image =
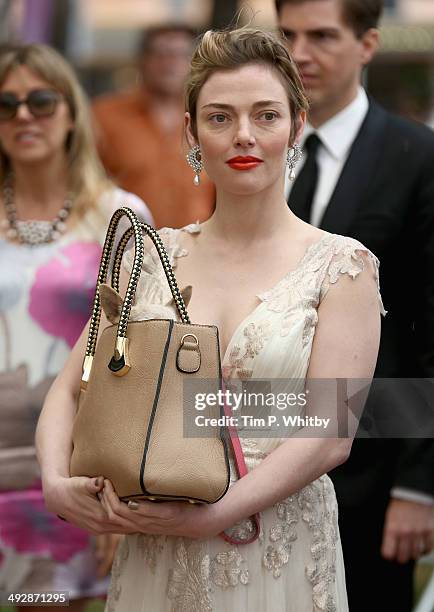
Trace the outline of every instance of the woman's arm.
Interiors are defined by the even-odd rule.
[[[125,522],[118,521],[114,525],[109,519],[97,496],[103,486],[103,478],[70,477],[69,467],[72,450],[72,429],[76,411],[82,371],[82,364],[87,341],[88,324],[73,349],[64,367],[55,380],[47,395],[38,423],[36,433],[36,452],[41,468],[43,489],[47,508],[72,523],[94,533],[126,533],[132,531],[125,528]],[[100,327],[101,331],[109,324],[102,314]]]
[[[241,520],[267,508],[298,491],[322,475],[345,461],[349,455],[352,439],[332,437],[292,437],[278,447],[253,470],[234,484],[225,496],[217,503],[202,508],[180,503],[153,504],[149,502],[140,503],[139,508],[133,511],[118,501],[109,482],[105,482],[103,502],[110,518],[115,522],[118,516],[135,522],[139,531],[196,537],[208,537],[219,533]],[[365,268],[355,280],[344,274],[336,284],[331,286],[318,311],[319,319],[313,343],[307,379],[371,379],[375,369],[380,337],[380,310],[375,276],[369,256],[364,256]],[[324,407],[320,405],[323,400],[318,394],[318,399],[310,402],[311,409],[315,410],[315,401],[318,406],[318,413],[324,413]],[[336,406],[330,406],[326,409],[336,414]]]
[[[41,466],[43,483],[48,484],[55,478],[69,478],[69,464],[72,451],[72,427],[76,411],[82,371],[82,365],[86,347],[89,324],[87,324],[71,353],[64,367],[53,383],[47,395],[41,412],[36,431],[36,449],[38,460]]]

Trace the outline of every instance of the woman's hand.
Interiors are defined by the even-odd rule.
[[[123,536],[116,534],[102,534],[95,537],[95,555],[98,563],[97,576],[101,578],[109,574],[111,569],[118,545]]]
[[[47,509],[73,524],[94,534],[115,533],[130,533],[130,531],[123,531],[120,522],[112,523],[109,519],[106,512],[96,496],[102,490],[104,482],[103,477],[94,478],[80,477],[59,477],[49,482],[44,482],[44,495]]]
[[[215,504],[199,505],[176,501],[159,503],[145,501],[124,503],[119,500],[110,481],[104,479],[104,487],[100,499],[110,521],[121,526],[129,526],[133,532],[163,535],[182,536],[195,539],[213,537],[219,534],[223,529]]]

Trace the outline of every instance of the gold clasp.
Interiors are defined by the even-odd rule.
[[[199,344],[199,342],[197,336],[191,333],[186,333],[188,334],[184,334],[181,339],[181,347],[184,343],[185,338],[189,337],[194,339],[195,342],[198,348]]]
[[[88,383],[93,361],[93,356],[89,355],[84,356],[83,366],[83,370],[80,385],[81,389],[84,390],[86,389]]]
[[[114,355],[111,359],[109,364],[109,368],[114,375],[121,377],[127,374],[131,366],[129,358],[128,343],[128,338],[124,337],[117,337],[116,342]]]

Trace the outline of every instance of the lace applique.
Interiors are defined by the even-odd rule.
[[[268,453],[264,452],[259,446],[258,448],[258,443],[256,439],[250,438],[242,438],[241,441],[243,452],[246,462],[250,460],[254,460],[259,463],[262,460],[266,458]]]
[[[162,540],[164,536],[148,534],[139,534],[137,537],[137,550],[142,554],[143,559],[150,569],[153,574],[155,572],[157,561],[157,557],[164,547]]]
[[[255,359],[260,352],[271,335],[271,322],[267,320],[257,323],[248,323],[243,330],[243,335],[245,339],[243,351],[238,343],[233,346],[229,354],[229,365],[223,366],[223,374],[225,378],[233,378],[244,379],[251,378],[252,374],[252,369],[247,366],[246,361]]]
[[[225,589],[238,586],[239,584],[246,585],[249,583],[249,570],[241,565],[246,562],[236,548],[228,551],[219,553],[215,555],[211,562],[211,579],[215,586]]]
[[[173,268],[176,268],[177,258],[188,256],[188,250],[182,247],[179,243],[179,238],[180,232],[185,232],[191,234],[201,233],[200,222],[195,222],[181,229],[163,228],[158,232],[164,243],[169,256],[169,261]],[[158,255],[154,248],[153,256],[156,263],[162,268]]]
[[[335,582],[336,570],[336,545],[338,537],[337,515],[333,487],[327,476],[323,476],[292,496],[274,506],[277,516],[279,520],[269,528],[268,537],[270,543],[266,548],[263,555],[263,565],[277,578],[281,577],[281,568],[289,563],[292,543],[297,540],[297,525],[300,519],[307,524],[312,535],[311,552],[313,563],[306,567],[306,575],[312,586],[313,612],[336,612],[336,606],[332,586]]]
[[[173,601],[172,612],[213,612],[210,596],[210,556],[203,552],[204,547],[199,541],[177,538],[174,555],[174,566],[169,573],[167,594],[169,599]]]
[[[337,609],[332,587],[336,577],[336,544],[338,540],[338,528],[336,506],[334,499],[333,486],[327,476],[323,476],[297,493],[299,506],[302,512],[302,519],[308,526],[312,534],[311,552],[313,563],[306,568],[306,575],[313,588],[313,595],[314,611],[336,612]]]
[[[336,284],[341,275],[348,274],[353,280],[365,269],[365,263],[360,251],[367,254],[373,265],[381,314],[385,316],[387,312],[384,307],[380,291],[379,276],[379,271],[380,263],[377,257],[359,241],[351,238],[337,235],[337,240],[329,258],[328,264],[324,273],[324,278],[320,292],[320,301],[324,298],[331,284]]]
[[[222,365],[222,372],[223,376],[227,382],[226,383],[227,388],[229,388],[229,379],[233,378],[237,378],[241,380],[245,380],[252,377],[252,369],[244,368],[244,360],[245,362],[244,354],[241,354],[241,347],[237,344],[231,348],[228,359],[229,363],[225,365]]]
[[[125,536],[119,545],[112,565],[111,574],[111,579],[107,596],[107,603],[105,612],[116,612],[118,602],[120,598],[122,590],[119,580],[122,573],[122,569],[125,562],[129,556],[129,547],[128,538]]]
[[[255,531],[255,525],[251,519],[243,519],[234,525],[226,529],[225,532],[228,536],[233,538],[242,542],[245,540],[247,541],[250,537],[252,537]]]
[[[261,351],[270,335],[271,322],[266,320],[258,324],[250,323],[244,328],[244,335],[246,338],[244,358],[254,359]]]
[[[280,521],[269,528],[269,541],[271,542],[266,548],[263,555],[263,566],[271,572],[275,578],[281,577],[281,568],[289,562],[292,544],[297,538],[295,526],[299,522],[299,517],[295,502],[295,495],[273,506]]]

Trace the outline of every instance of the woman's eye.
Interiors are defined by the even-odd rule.
[[[269,111],[262,113],[261,118],[263,118],[267,121],[271,121],[275,119],[277,116],[278,115],[274,112]]]
[[[221,114],[216,114],[218,115],[214,115],[211,117],[211,121],[218,123],[224,123],[226,119],[226,116]]]

